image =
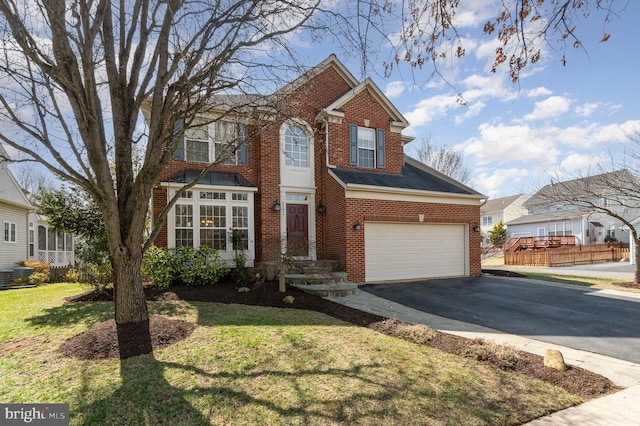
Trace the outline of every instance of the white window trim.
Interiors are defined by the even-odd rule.
[[[3,232],[3,241],[6,243],[13,244],[17,243],[17,224],[14,222],[4,221]],[[13,235],[13,240],[12,238]]]
[[[377,166],[377,140],[376,129],[372,128],[357,126],[357,144],[358,156],[357,154],[358,167],[375,169]],[[365,131],[373,135],[373,147],[365,147],[360,145],[360,131]],[[360,150],[365,150],[373,152],[373,166],[365,165],[361,164],[361,159]]]
[[[193,247],[200,247],[200,229],[199,225],[201,205],[222,205],[226,206],[226,225],[228,237],[232,228],[232,206],[246,206],[248,214],[248,244],[249,248],[245,252],[247,259],[247,266],[253,266],[255,258],[255,221],[254,212],[255,208],[254,195],[257,190],[255,187],[235,187],[201,185],[197,185],[191,188],[193,195],[193,199],[179,199],[178,204],[187,204],[193,206]],[[175,247],[175,208],[172,208],[167,215],[167,247]],[[227,240],[226,250],[218,250],[221,259],[226,261],[229,266],[233,266],[234,253],[232,242]],[[225,200],[217,199],[199,199],[199,191],[226,193]],[[167,202],[171,198],[180,187],[175,185],[168,184],[163,184],[167,189]],[[247,194],[247,200],[233,200],[232,193],[240,193]]]

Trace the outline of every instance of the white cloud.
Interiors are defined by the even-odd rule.
[[[528,177],[530,173],[528,169],[520,168],[508,168],[504,169],[496,169],[491,172],[483,172],[474,177],[472,183],[472,187],[482,193],[492,198],[513,195],[515,194],[505,194],[502,189],[507,185],[511,186],[523,183],[524,179]]]
[[[412,110],[404,114],[413,127],[418,127],[426,124],[437,118],[445,116],[448,111],[460,107],[456,97],[452,95],[438,95],[423,100],[414,106]]]
[[[464,121],[468,119],[476,116],[480,114],[485,107],[486,103],[481,101],[477,101],[467,105],[467,111],[463,114],[459,115],[454,118],[454,124],[460,124]]]
[[[588,117],[589,116],[598,109],[601,105],[599,102],[588,102],[583,104],[575,107],[575,112],[577,115],[582,116]]]
[[[538,120],[553,117],[557,117],[565,113],[569,110],[571,104],[571,100],[562,96],[550,96],[544,100],[536,102],[535,105],[534,111],[524,117],[527,120]]]
[[[387,97],[391,99],[397,97],[403,93],[406,88],[406,83],[402,81],[395,81],[387,84],[386,89],[385,87],[384,93]]]
[[[486,123],[479,126],[479,136],[470,139],[466,142],[464,151],[465,155],[473,156],[480,165],[484,165],[493,163],[502,164],[515,161],[522,162],[550,162],[555,163],[560,152],[553,138],[525,125],[506,126],[502,124],[496,125]]]
[[[526,96],[530,98],[533,98],[545,96],[550,96],[553,92],[545,87],[541,86],[530,90],[526,92]]]
[[[607,161],[607,156],[602,152],[600,153],[591,153],[587,154],[579,153],[572,153],[566,156],[560,163],[557,168],[557,174],[561,180],[572,179],[581,175],[587,176],[593,174],[590,170],[599,170],[600,166]]]

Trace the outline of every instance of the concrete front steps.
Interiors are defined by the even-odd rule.
[[[288,285],[299,289],[308,293],[323,297],[343,297],[357,294],[357,285],[347,282],[347,273],[338,271],[338,261],[322,260],[316,261],[298,261],[285,276],[285,280]]]

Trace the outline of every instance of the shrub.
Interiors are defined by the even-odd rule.
[[[150,279],[155,287],[164,288],[168,287],[171,283],[173,279],[173,275],[171,263],[171,257],[167,249],[154,246],[151,246],[146,252],[143,258],[141,272],[142,272],[143,278]]]
[[[113,283],[113,277],[110,263],[107,262],[99,265],[91,263],[84,264],[80,267],[79,276],[83,282],[86,282],[94,287],[94,291],[98,293],[102,293],[106,291],[109,286]]]
[[[28,277],[29,283],[29,284],[34,285],[41,285],[48,281],[49,279],[49,275],[47,271],[47,273],[39,272],[35,272]]]
[[[79,274],[78,270],[74,268],[70,268],[66,273],[65,276],[65,281],[75,283],[79,282]]]
[[[241,285],[247,285],[253,281],[254,277],[251,269],[246,266],[246,256],[245,252],[240,250],[236,250],[234,257],[234,266],[231,271],[231,277],[233,281]]]
[[[20,266],[26,267],[34,269],[34,274],[36,273],[40,274],[34,279],[41,284],[49,281],[50,264],[46,262],[33,260],[29,260],[25,261],[18,262]]]
[[[509,346],[505,345],[499,345],[485,340],[481,338],[476,338],[469,341],[463,351],[463,356],[475,359],[479,361],[487,361],[492,363],[504,370],[513,370],[519,361],[519,357],[517,351]]]
[[[178,247],[169,249],[153,247],[148,250],[143,260],[142,271],[144,277],[152,280],[154,286],[164,288],[172,284],[201,285],[215,284],[223,276],[227,273],[227,268],[220,258],[217,251],[207,246],[203,246],[197,249],[190,247]]]

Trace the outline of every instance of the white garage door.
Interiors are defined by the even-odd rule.
[[[364,227],[365,231],[365,278],[366,282],[404,280],[461,276],[468,275],[467,260],[468,256],[466,246],[466,230],[465,225],[453,224],[440,224],[412,223],[408,224],[367,222]]]

